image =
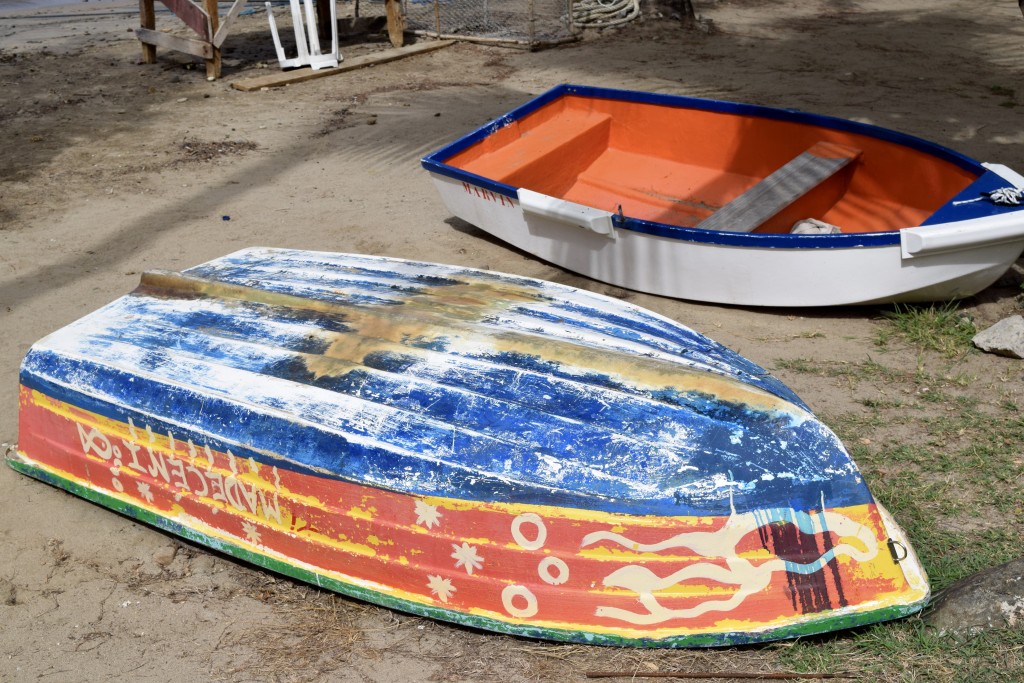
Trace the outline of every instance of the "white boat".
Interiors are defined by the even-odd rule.
[[[1024,177],[1004,165],[980,163],[940,145],[872,125],[789,110],[650,93],[561,85],[422,159],[449,212],[536,257],[605,283],[659,295],[717,303],[759,306],[815,306],[952,300],[973,295],[995,282],[1024,251]]]

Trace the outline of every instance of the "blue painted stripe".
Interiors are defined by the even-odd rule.
[[[756,388],[784,387],[750,362],[687,328],[626,303],[548,283],[490,273],[380,259],[251,249],[193,271],[284,294],[341,303],[326,309],[292,298],[243,298],[248,290],[225,290],[232,298],[218,299],[170,289],[140,289],[34,345],[22,367],[22,383],[56,398],[119,421],[127,420],[274,465],[386,489],[472,500],[561,505],[637,514],[719,515],[774,506],[816,510],[823,494],[829,506],[860,504],[872,500],[839,440],[798,404],[767,409]],[[388,341],[362,335],[401,320],[410,302],[411,320],[437,329]],[[637,362],[649,376],[667,378],[660,389],[629,379]],[[748,384],[751,404],[712,395],[710,387],[722,387],[728,396],[743,397]],[[362,292],[385,292],[384,303],[368,304]],[[686,378],[709,373],[719,379],[692,385]],[[474,290],[481,279],[494,287]],[[579,360],[559,362],[562,353]]]
[[[761,367],[726,348],[688,329],[683,333],[660,329],[642,322],[628,321],[618,316],[594,310],[579,310],[580,318],[572,317],[572,324],[599,333],[613,334],[620,338],[646,345],[655,350],[680,356],[700,367],[733,377],[760,388],[804,408],[805,404],[795,393]],[[525,309],[519,309],[518,312],[527,317],[535,317],[548,322],[565,324],[568,319],[551,312]],[[557,306],[575,314],[570,306]]]
[[[249,307],[244,316],[236,307],[234,316],[222,311],[181,312],[153,306],[133,306],[89,341],[90,358],[116,364],[119,356],[116,345],[128,339],[133,346],[159,354],[171,344],[174,354],[212,362],[253,373],[328,389],[419,415],[563,458],[575,442],[585,441],[588,449],[587,462],[609,471],[628,466],[635,455],[638,461],[667,453],[661,443],[672,425],[686,425],[689,445],[685,458],[699,457],[709,447],[722,449],[736,430],[735,424],[720,421],[720,415],[729,413],[714,398],[695,392],[643,392],[601,375],[576,376],[572,381],[529,371],[521,365],[496,365],[460,355],[455,363],[439,363],[436,352],[426,351],[427,358],[393,352],[376,352],[355,361],[363,366],[321,377],[310,371],[307,356],[325,352],[327,343],[310,328],[290,324],[283,332],[273,322],[277,317],[271,307]],[[641,472],[641,478],[659,481],[663,474],[653,470]],[[571,453],[572,464],[581,460]],[[509,364],[518,360],[506,355]]]
[[[525,424],[534,425],[538,434],[565,433],[557,443],[529,443],[530,447],[560,451],[572,434],[592,430],[587,443],[600,454],[597,460],[611,459],[619,450],[602,443],[615,437],[599,433],[608,428],[630,439],[649,439],[658,444],[668,424],[685,424],[694,433],[689,440],[699,444],[715,442],[700,426],[705,414],[719,412],[714,400],[696,392],[659,392],[658,396],[596,373],[582,375],[561,369],[557,363],[547,364],[548,375],[526,369],[533,360],[513,354],[491,355],[487,361],[450,351],[451,361],[445,362],[440,353],[428,350],[413,353],[375,352],[354,361],[370,368],[406,376],[414,372],[415,381],[387,381],[371,378],[358,369],[341,378],[317,377],[308,370],[307,355],[323,353],[330,344],[315,326],[324,318],[303,315],[295,321],[274,307],[252,304],[222,306],[215,302],[192,302],[189,308],[130,297],[108,309],[108,325],[80,342],[88,356],[114,365],[123,355],[117,345],[125,343],[158,354],[169,348],[175,353],[267,376],[274,376],[338,391],[348,386],[351,395],[426,415],[455,425],[518,442]],[[418,396],[413,404],[400,404],[398,398],[407,394]],[[487,428],[497,415],[501,415],[502,431]],[[328,319],[333,332],[348,333],[347,329]],[[456,406],[459,412],[436,411],[444,405]],[[553,418],[573,421],[565,424],[548,424]],[[627,446],[641,451],[647,446],[638,442]],[[459,395],[446,395],[453,386]],[[431,372],[437,368],[447,368],[447,372]],[[435,386],[424,390],[423,381]],[[735,426],[724,425],[730,434]]]
[[[872,498],[849,461],[839,456],[839,462],[806,462],[789,478],[762,479],[769,469],[742,455],[719,453],[701,463],[703,472],[687,472],[664,482],[661,490],[639,497],[637,488],[614,472],[602,477],[599,469],[578,468],[560,486],[552,483],[550,473],[541,471],[545,459],[492,442],[498,449],[482,447],[481,440],[456,430],[409,429],[410,424],[397,425],[404,429],[402,444],[357,438],[359,434],[327,429],[317,423],[317,416],[298,414],[304,424],[271,410],[259,411],[229,398],[161,382],[145,381],[138,373],[122,371],[81,359],[72,360],[34,352],[27,360],[21,375],[22,385],[112,419],[148,426],[160,432],[264,463],[308,474],[421,495],[436,495],[468,500],[550,505],[643,515],[729,515],[731,502],[739,512],[782,506],[803,510],[818,509],[822,495],[830,507],[870,502]],[[87,395],[49,377],[66,371],[92,386]],[[507,465],[508,473],[469,466],[476,462],[488,465]],[[152,353],[153,365],[181,361]],[[443,450],[458,454],[458,463],[437,455]],[[642,469],[654,461],[631,462],[630,470]],[[420,451],[407,451],[398,446],[424,448]],[[716,476],[731,471],[731,479]],[[778,427],[766,420],[765,428]]]

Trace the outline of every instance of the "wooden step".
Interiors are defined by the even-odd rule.
[[[702,229],[736,232],[751,232],[839,171],[861,154],[860,150],[833,143],[819,142],[734,199],[701,222],[695,227]]]

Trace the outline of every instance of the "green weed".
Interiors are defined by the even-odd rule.
[[[882,317],[888,324],[879,331],[875,344],[884,349],[893,338],[899,338],[924,351],[935,351],[948,358],[961,356],[971,351],[972,347],[971,340],[977,331],[972,321],[960,313],[955,302],[945,304],[924,306],[916,306],[895,304],[894,310],[883,312]]]

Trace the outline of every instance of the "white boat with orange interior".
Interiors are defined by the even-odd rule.
[[[815,306],[952,300],[975,294],[995,282],[1024,251],[1024,178],[1006,166],[980,163],[940,145],[868,124],[789,110],[650,93],[561,85],[422,159],[448,208],[454,215],[533,255],[596,280],[639,291],[692,300],[754,306]]]

